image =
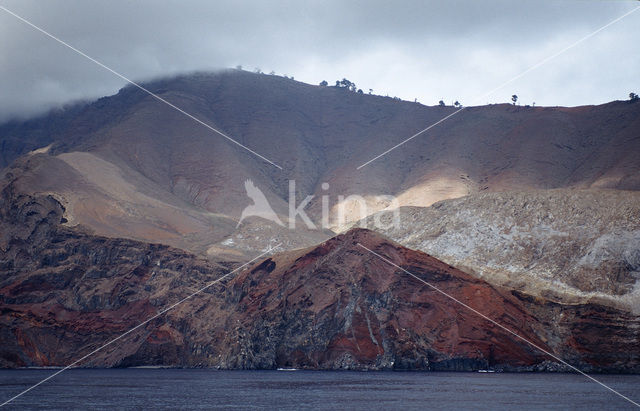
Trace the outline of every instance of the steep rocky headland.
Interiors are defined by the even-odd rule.
[[[277,254],[258,262],[182,304],[84,361],[80,366],[124,366],[141,365],[196,366],[251,369],[262,368],[471,370],[493,368],[512,370],[544,370],[565,369],[537,349],[378,258],[360,245],[375,251],[434,286],[497,321],[524,338],[580,368],[592,371],[637,372],[640,368],[637,352],[640,320],[631,313],[596,304],[564,305],[488,284],[423,253],[407,249],[369,230],[354,229],[311,248]],[[230,269],[167,246],[93,236],[62,226],[63,206],[50,196],[33,197],[13,193],[11,185],[4,187],[0,215],[4,226],[0,262],[4,275],[0,284],[0,307],[2,326],[0,364],[5,367],[60,366],[70,363],[226,273]]]
[[[502,104],[466,108],[457,115],[359,170],[358,166],[456,110],[300,83],[286,78],[230,70],[217,73],[200,73],[144,83],[146,88],[281,166],[277,168],[134,87],[124,87],[118,94],[24,121],[13,121],[0,125],[0,367],[65,366],[278,243],[283,251],[263,258],[143,326],[78,365],[111,367],[146,365],[261,368],[473,370],[487,368],[511,370],[562,370],[554,359],[365,250],[362,244],[547,351],[586,371],[639,372],[640,200],[640,103],[619,101],[597,106],[570,107],[524,107]],[[330,230],[309,228],[301,221],[289,227],[290,187],[295,196],[294,207],[313,194],[304,211],[319,226],[326,204]],[[240,221],[243,210],[254,202],[257,189],[276,215],[271,221],[256,215]],[[372,226],[377,211],[395,206],[386,196],[394,196],[400,209],[399,225]],[[368,214],[364,225],[379,232],[348,228]],[[362,216],[351,194],[363,199],[368,209]],[[343,205],[348,222],[335,220]]]

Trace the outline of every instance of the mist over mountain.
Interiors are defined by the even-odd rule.
[[[567,356],[591,370],[636,371],[638,272],[638,192],[640,188],[640,103],[625,101],[582,107],[534,107],[505,104],[470,107],[370,163],[376,156],[459,109],[451,106],[430,106],[328,86],[315,86],[277,76],[229,70],[215,73],[197,73],[147,82],[145,88],[270,161],[265,160],[135,87],[126,87],[115,95],[25,121],[13,121],[0,125],[0,269],[0,307],[6,315],[1,366],[64,365],[75,351],[58,352],[50,341],[64,338],[73,351],[114,336],[189,291],[279,243],[285,251],[261,260],[235,279],[210,292],[214,307],[191,305],[220,321],[181,319],[179,310],[165,326],[154,323],[122,352],[109,351],[91,364],[102,366],[161,364],[234,368],[271,368],[279,366],[326,368],[476,369],[489,366],[523,369],[557,369],[531,347],[488,330],[476,317],[456,315],[452,307],[403,279],[357,247],[359,241],[451,289],[455,295],[478,304],[555,353]],[[362,219],[393,210],[400,206],[401,225],[383,230],[369,225],[402,245],[367,230],[347,230]],[[243,211],[256,200],[258,191],[273,212],[241,219]],[[289,213],[308,196],[312,196],[304,210],[315,227]],[[322,227],[323,211],[330,224]]]
[[[73,177],[88,183],[62,195],[74,205],[81,190],[96,190],[113,201],[133,204],[126,210],[111,210],[113,219],[129,220],[140,203],[158,200],[182,210],[191,207],[202,213],[214,213],[216,218],[229,218],[228,225],[238,220],[247,200],[243,183],[250,178],[265,195],[275,211],[285,219],[288,212],[289,180],[295,180],[297,204],[308,195],[315,195],[306,210],[314,222],[321,220],[321,196],[329,196],[330,225],[338,230],[345,225],[337,220],[339,196],[360,195],[367,199],[369,213],[389,206],[374,197],[393,194],[402,206],[428,206],[437,201],[482,192],[559,188],[610,188],[632,190],[640,189],[640,142],[636,135],[640,124],[640,104],[625,102],[571,108],[498,105],[465,108],[461,113],[358,170],[357,168],[386,150],[455,111],[454,107],[429,107],[410,102],[351,92],[342,88],[313,86],[280,77],[233,70],[211,74],[203,73],[156,81],[144,85],[151,91],[282,167],[282,171],[135,87],[127,87],[114,96],[102,98],[94,103],[26,122],[5,124],[0,130],[4,166],[26,152],[49,146],[46,161],[31,156],[30,162],[44,161],[69,173],[68,177],[47,182],[39,173],[47,174],[47,166],[30,168],[38,190],[57,192]],[[104,234],[125,235],[131,227],[112,233],[100,225],[100,216],[87,217],[81,210],[71,219]],[[355,205],[345,203],[349,222],[361,218]],[[122,197],[125,182],[145,198]],[[170,225],[177,232],[190,223],[182,221]],[[137,233],[133,238],[152,239],[146,233]]]

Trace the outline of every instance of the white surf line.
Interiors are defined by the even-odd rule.
[[[8,404],[42,384],[63,372],[73,367],[84,360],[124,337],[153,320],[159,317],[179,305],[221,281],[256,260],[276,249],[280,247],[283,243],[279,243],[274,247],[269,246],[267,250],[233,270],[219,278],[212,281],[202,288],[164,309],[157,313],[153,316],[103,345],[56,372],[4,402],[0,406],[2,407]]]
[[[582,375],[612,392],[639,408],[640,408],[640,404],[636,402],[607,385],[603,383],[563,360],[557,356],[534,343],[526,339],[510,329],[506,327],[454,297],[443,291],[437,287],[394,263],[381,255],[371,250],[360,243],[356,244],[391,265],[401,270],[405,273],[430,287],[434,290],[464,307],[488,321],[540,351],[565,365]]]
[[[568,46],[550,56],[545,58],[517,75],[491,90],[473,99],[472,103],[479,101],[517,80],[525,75],[550,61],[569,50],[573,48],[631,14],[640,9],[640,5],[596,30],[585,36]],[[359,166],[355,170],[359,170],[367,165],[392,151],[424,133],[433,127],[454,116],[466,108],[468,108],[465,106],[448,115],[408,138]]]
[[[117,76],[153,97],[200,124],[205,127],[244,149],[281,170],[282,167],[270,160],[247,147],[224,133],[192,115],[161,97],[109,67],[74,47],[15,13],[0,5],[0,8],[9,14],[61,44],[65,46],[103,68]]]

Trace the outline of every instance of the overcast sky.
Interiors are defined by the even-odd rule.
[[[395,96],[432,105],[442,98],[448,103],[478,104],[509,101],[512,94],[518,95],[522,104],[565,105],[597,104],[626,97],[632,91],[640,93],[640,10],[634,13],[479,102],[477,98],[639,5],[637,1],[470,0],[414,1],[221,1],[56,1],[0,0],[0,4],[129,78],[138,80],[196,70],[210,70],[241,65],[246,69],[284,74],[309,83],[347,78],[366,91],[371,87],[375,94]],[[73,100],[111,95],[126,82],[0,10],[0,120],[15,115],[28,115]]]

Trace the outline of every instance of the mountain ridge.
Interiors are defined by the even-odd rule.
[[[637,269],[634,234],[618,236],[638,220],[634,200],[640,190],[640,104],[623,102],[573,108],[522,107],[509,105],[471,107],[358,171],[356,167],[456,109],[452,107],[431,107],[329,87],[305,85],[277,77],[234,71],[144,83],[154,92],[282,166],[282,171],[134,87],[60,115],[0,126],[1,159],[11,163],[0,170],[0,309],[3,315],[1,363],[7,367],[69,364],[77,351],[89,351],[273,245],[281,242],[287,250],[262,260],[153,323],[125,343],[102,352],[84,366],[160,365],[229,368],[266,368],[475,370],[489,367],[508,370],[564,370],[520,340],[472,315],[357,245],[361,243],[422,278],[432,280],[460,301],[467,301],[535,343],[586,371],[638,372],[638,318],[632,307],[597,298],[564,299],[525,286],[540,277],[538,268],[548,265],[551,274],[587,292],[601,290],[630,297]],[[347,228],[360,219],[358,203],[349,195],[364,197],[368,216],[391,205],[387,195],[396,197],[401,213],[411,206],[416,213],[403,221],[411,229],[393,241],[381,234]],[[253,216],[239,224],[240,214],[252,202],[245,185],[249,179],[283,223],[297,222],[294,229]],[[321,221],[326,198],[331,225],[323,230],[306,228],[301,218],[289,221],[290,186],[295,195],[294,208],[308,195],[315,195],[305,210],[315,223]],[[481,251],[488,243],[503,246],[512,246],[523,251],[512,255],[494,246],[488,262]],[[594,270],[572,271],[575,256],[584,257]],[[424,242],[435,244],[433,256],[409,249],[399,243],[429,251]],[[347,207],[347,222],[335,222],[341,205]],[[555,234],[566,229],[568,252]],[[465,251],[455,262],[442,250]],[[474,239],[471,252],[459,245]],[[508,259],[522,265],[510,271]],[[546,244],[558,244],[557,250],[545,250]],[[584,236],[579,226],[595,230]],[[497,275],[483,275],[488,267]]]
[[[104,210],[106,204],[127,204],[123,207],[110,206],[115,233],[87,211],[70,218],[99,234],[162,242],[204,255],[209,248],[243,256],[244,250],[235,250],[222,244],[234,236],[232,227],[249,202],[243,188],[245,180],[252,179],[283,222],[288,220],[289,182],[295,180],[296,205],[309,194],[314,196],[305,211],[316,224],[322,219],[323,197],[328,196],[329,229],[340,231],[361,218],[358,205],[349,195],[363,196],[369,215],[390,205],[383,196],[395,196],[401,206],[428,206],[438,201],[486,191],[493,192],[552,188],[577,189],[595,187],[640,190],[639,142],[634,131],[640,127],[639,104],[621,102],[572,108],[524,107],[503,104],[470,108],[361,169],[357,167],[400,141],[453,112],[454,107],[434,107],[351,92],[341,88],[312,86],[279,77],[232,70],[215,74],[200,74],[144,83],[146,87],[283,167],[281,171],[139,90],[128,86],[114,96],[103,98],[83,108],[75,108],[48,135],[45,128],[56,116],[0,129],[0,142],[7,161],[27,151],[50,147],[39,155],[31,156],[31,180],[49,182],[37,184],[39,191],[55,193],[64,198],[69,213],[83,208],[81,198],[97,199],[93,207]],[[149,202],[179,204],[181,216],[168,232],[194,233],[167,241],[161,227],[162,220],[152,216],[147,222],[137,216],[148,209]],[[73,168],[74,179],[81,182],[70,194],[64,181],[56,182],[47,176],[61,170],[41,156],[55,157]],[[307,246],[330,236],[331,232],[301,232],[288,241],[293,246]],[[108,171],[111,181],[96,175],[93,163]],[[346,211],[346,222],[337,220],[342,205]],[[26,193],[34,193],[34,183],[23,187]],[[140,203],[141,194],[150,198]]]

